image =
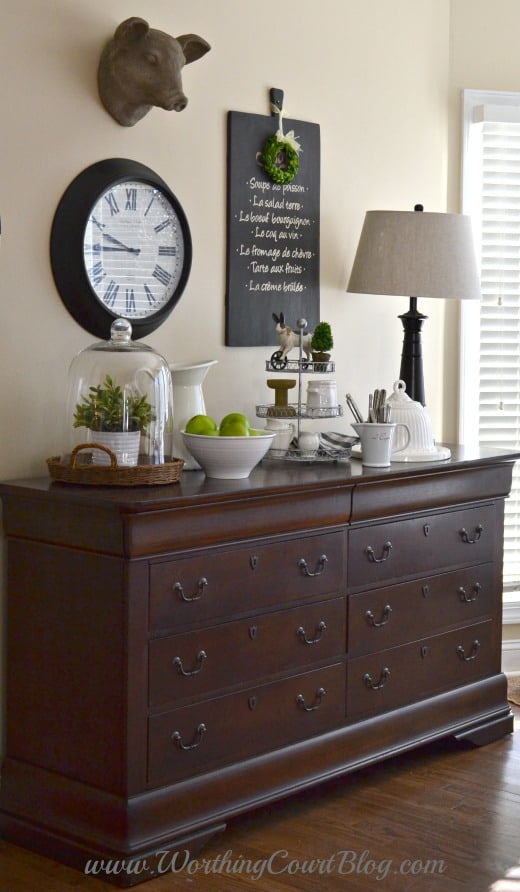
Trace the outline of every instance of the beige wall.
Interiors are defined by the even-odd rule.
[[[144,5],[124,0],[77,2],[66,0],[19,0],[3,9],[0,48],[2,60],[0,210],[3,225],[0,253],[3,318],[3,358],[0,387],[4,434],[0,441],[0,476],[7,477],[45,472],[44,457],[62,450],[58,428],[68,367],[73,354],[94,340],[69,317],[53,285],[48,256],[49,231],[56,204],[71,179],[86,166],[103,157],[122,156],[142,161],[163,176],[184,205],[192,230],[195,257],[188,287],[172,317],[147,340],[172,361],[218,358],[205,386],[208,410],[218,415],[233,408],[254,415],[254,405],[266,398],[264,350],[224,347],[226,168],[226,112],[232,110],[268,114],[270,86],[283,87],[290,116],[320,123],[322,140],[321,247],[322,317],[330,321],[336,336],[337,376],[341,390],[351,390],[362,401],[370,388],[392,384],[398,374],[402,327],[395,316],[407,308],[407,300],[347,296],[344,291],[364,214],[367,208],[411,209],[419,200],[430,210],[445,210],[447,153],[448,0],[302,0],[296,5],[278,4],[274,22],[263,3],[250,0],[150,0]],[[152,25],[173,33],[198,32],[213,45],[210,54],[184,70],[184,84],[191,103],[181,114],[155,109],[133,128],[122,128],[104,110],[97,97],[96,72],[100,49],[117,24],[131,14],[145,14]],[[437,358],[442,348],[442,302],[422,308],[430,317],[425,345],[429,402],[439,436],[442,428],[441,370]]]
[[[419,201],[430,211],[458,210],[456,131],[455,91],[460,86],[514,88],[515,54],[504,51],[504,39],[512,42],[520,24],[520,6],[513,0],[378,0],[301,0],[296,4],[278,4],[274,15],[258,0],[149,0],[145,4],[125,1],[18,0],[3,6],[0,48],[2,64],[0,169],[2,354],[0,370],[0,478],[46,475],[45,458],[62,450],[59,431],[68,366],[75,353],[93,341],[67,313],[54,287],[49,264],[49,231],[57,202],[74,175],[98,159],[114,156],[134,158],[154,168],[177,194],[190,220],[194,247],[193,269],[185,294],[169,320],[147,340],[171,361],[218,358],[204,385],[208,412],[218,415],[235,408],[254,418],[254,405],[266,399],[265,349],[224,347],[226,160],[226,111],[269,113],[268,88],[283,87],[289,116],[321,124],[321,315],[334,326],[336,374],[341,393],[349,390],[363,403],[370,388],[392,384],[398,374],[401,340],[399,313],[407,309],[407,300],[348,295],[344,292],[365,210],[379,208],[410,210]],[[101,47],[116,25],[130,15],[144,15],[152,25],[172,33],[198,32],[212,44],[212,52],[183,72],[190,105],[180,114],[155,109],[134,128],[120,128],[102,108],[96,92],[96,69]],[[425,328],[425,365],[427,396],[437,438],[455,436],[456,344],[444,336],[445,305],[440,301],[423,301],[420,308],[430,317]],[[464,15],[470,15],[476,43],[486,40],[486,50],[466,39]],[[450,83],[450,9],[453,58]],[[350,427],[347,415],[337,426]]]

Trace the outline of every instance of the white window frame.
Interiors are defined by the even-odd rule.
[[[479,207],[475,200],[474,179],[478,175],[481,155],[476,144],[477,130],[470,133],[472,126],[480,120],[512,121],[520,123],[520,92],[463,90],[462,164],[462,210],[474,220],[477,254],[480,254],[480,232]],[[461,315],[460,336],[459,416],[459,442],[474,446],[478,445],[479,363],[479,352],[474,346],[480,343],[480,322],[479,303],[472,301],[461,301],[460,306]],[[520,591],[504,592],[503,623],[520,623]]]

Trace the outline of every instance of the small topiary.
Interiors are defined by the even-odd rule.
[[[324,321],[317,324],[314,330],[311,341],[311,351],[319,353],[329,352],[333,346],[333,337],[330,324]]]

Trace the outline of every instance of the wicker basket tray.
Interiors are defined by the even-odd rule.
[[[61,456],[48,458],[47,463],[50,476],[53,480],[75,484],[117,486],[132,486],[170,484],[178,482],[184,465],[184,460],[173,457],[161,464],[140,464],[133,466],[118,466],[117,458],[111,450],[101,445],[89,443],[76,446],[69,456],[65,456],[65,461]],[[110,466],[93,465],[92,460],[92,451],[94,444],[96,449],[100,449],[108,454],[110,459]]]

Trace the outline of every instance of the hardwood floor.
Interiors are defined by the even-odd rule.
[[[399,892],[411,890],[450,892],[469,889],[473,892],[520,892],[520,707],[514,707],[516,733],[477,750],[446,741],[393,759],[232,822],[223,836],[212,842],[189,868],[165,862],[158,877],[137,888],[147,892],[175,892],[195,889],[204,892],[237,892],[250,888],[265,892],[329,892],[374,889]],[[90,877],[0,840],[0,892],[67,892],[71,890],[107,892],[116,888],[102,880]]]

